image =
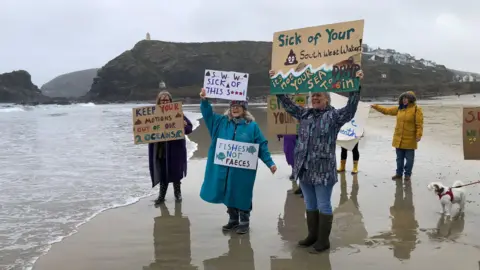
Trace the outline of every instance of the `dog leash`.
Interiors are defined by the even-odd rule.
[[[480,183],[480,181],[475,181],[477,182],[473,182],[466,184],[458,186],[452,187],[450,188],[459,188],[472,185]]]

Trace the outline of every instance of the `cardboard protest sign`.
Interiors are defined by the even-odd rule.
[[[247,73],[233,72],[223,71],[209,70],[205,70],[204,83],[203,87],[206,91],[206,96],[209,98],[216,98],[230,100],[240,100],[242,101],[246,100],[247,95],[248,79],[249,75]]]
[[[326,92],[345,92],[357,90],[360,82],[355,73],[361,69],[361,60],[364,20],[358,20],[320,26],[278,32],[274,33],[272,49],[272,68],[276,73],[271,79],[271,94],[290,93]]]
[[[234,141],[221,139],[217,139],[216,149],[215,154],[214,164],[227,166],[231,167],[247,169],[256,170],[258,161],[259,145],[255,144]]]
[[[160,142],[182,139],[185,138],[184,129],[184,122],[182,106],[182,102],[175,102],[166,104],[147,106],[132,109],[134,141],[135,144],[142,144]]]
[[[350,151],[353,149],[363,135],[364,133],[364,127],[366,126],[370,111],[370,106],[363,102],[359,102],[358,108],[354,117],[351,121],[342,126],[339,133],[337,137],[337,145],[338,145]],[[345,107],[349,99],[336,93],[330,93],[332,106],[338,109]]]
[[[276,135],[290,135],[297,134],[298,125],[298,121],[286,112],[280,101],[274,96],[267,96],[267,116],[268,130],[269,134]],[[304,107],[308,104],[308,95],[302,94],[290,96],[292,101],[298,105]]]
[[[473,108],[463,108],[463,138],[464,160],[480,160],[480,107]]]

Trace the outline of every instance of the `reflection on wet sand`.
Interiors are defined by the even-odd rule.
[[[417,221],[415,218],[415,208],[413,204],[413,199],[411,183],[405,183],[404,187],[402,181],[396,181],[396,187],[394,203],[390,208],[391,219],[392,221],[391,232],[388,232],[372,237],[372,239],[380,239],[386,242],[384,244],[393,245],[393,256],[400,260],[410,259],[411,252],[415,249],[417,242],[417,237],[418,233],[417,230],[419,226]]]
[[[204,269],[207,270],[221,270],[225,269],[232,270],[255,270],[254,254],[253,250],[251,246],[250,238],[250,234],[240,235],[234,234],[232,233],[228,242],[228,247],[229,249],[227,253],[216,258],[207,259],[203,261]]]
[[[363,216],[359,208],[358,197],[359,188],[358,175],[353,175],[351,192],[349,199],[347,191],[347,182],[345,173],[340,173],[340,201],[338,206],[334,211],[334,225],[332,228],[332,239],[333,247],[348,247],[352,245],[363,245],[368,234],[363,221]]]
[[[427,232],[428,237],[433,240],[437,240],[441,241],[446,240],[455,240],[461,237],[464,229],[465,225],[464,213],[462,213],[453,219],[442,214],[439,219],[437,224],[437,228],[433,230]]]
[[[155,261],[148,266],[143,267],[144,270],[177,269],[180,270],[189,270],[198,269],[198,267],[191,265],[190,231],[190,222],[188,217],[182,217],[182,203],[176,203],[173,217],[165,204],[159,206],[161,213],[162,214],[154,219],[154,229],[153,233],[154,239],[154,243]]]
[[[278,221],[278,231],[282,240],[286,242],[291,250],[291,259],[276,258],[272,257],[270,260],[271,270],[285,270],[304,269],[308,270],[312,269],[327,270],[331,270],[330,256],[330,252],[326,252],[321,254],[309,254],[306,249],[296,247],[296,243],[306,235],[302,235],[307,231],[305,217],[305,208],[303,199],[293,193],[297,188],[297,184],[292,181],[292,189],[288,190],[285,203],[283,218],[279,216]]]

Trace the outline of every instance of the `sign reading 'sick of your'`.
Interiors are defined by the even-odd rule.
[[[247,169],[256,170],[257,168],[258,159],[259,145],[255,144],[234,141],[221,139],[217,139],[216,149],[215,153],[214,164],[227,166],[231,167]]]
[[[272,59],[271,66],[275,73],[270,82],[271,95],[290,93],[327,92],[345,92],[358,90],[360,81],[356,76],[356,72],[361,69],[361,60],[364,20],[359,20],[284,31],[274,33],[272,48]]]
[[[204,88],[206,92],[206,96],[209,98],[216,98],[230,100],[238,100],[245,101],[247,96],[248,78],[250,76],[246,73],[244,73],[223,71],[209,70],[205,70],[204,83]]]

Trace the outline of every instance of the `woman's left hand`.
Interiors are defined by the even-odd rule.
[[[361,80],[363,80],[364,74],[363,75],[363,70],[360,70],[356,72],[356,77],[357,77]]]
[[[278,170],[277,169],[276,165],[274,165],[270,167],[271,173],[274,174],[276,174],[274,173]]]
[[[184,126],[187,126],[188,125],[186,121],[184,119]]]

